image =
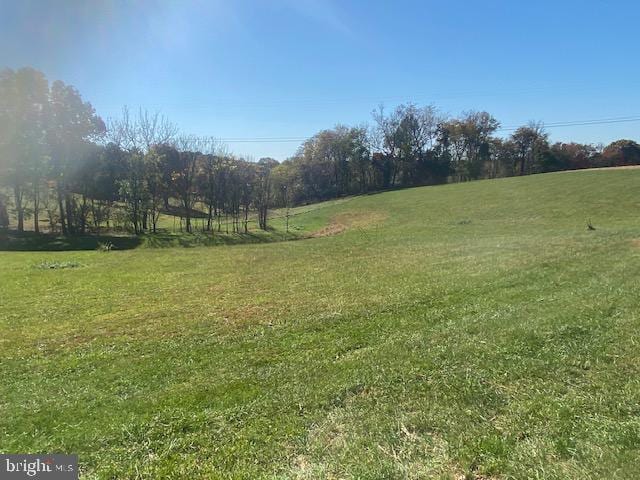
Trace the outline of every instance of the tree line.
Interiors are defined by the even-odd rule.
[[[467,112],[454,118],[443,115],[433,106],[401,105],[388,112],[381,107],[373,112],[371,125],[337,127],[321,131],[304,142],[293,157],[281,162],[265,157],[256,162],[233,155],[215,138],[186,135],[164,116],[142,110],[132,114],[125,108],[120,118],[104,122],[74,87],[57,80],[50,84],[42,72],[29,68],[0,71],[0,188],[0,229],[9,225],[8,208],[16,219],[18,232],[25,230],[25,221],[32,219],[34,231],[39,232],[41,216],[46,216],[49,231],[70,235],[120,228],[136,233],[156,232],[162,212],[181,218],[180,225],[187,233],[199,228],[211,232],[247,232],[254,216],[260,229],[268,229],[268,209],[393,188],[446,183],[583,168],[640,164],[640,145],[630,140],[619,140],[606,147],[575,143],[551,143],[542,124],[533,123],[517,128],[509,136],[500,136],[500,122],[487,112]]]
[[[373,113],[373,125],[356,127],[339,126],[318,133],[303,143],[296,155],[280,164],[274,171],[280,182],[289,185],[288,194],[294,203],[312,202],[349,194],[356,194],[393,188],[467,181],[566,170],[640,164],[640,145],[630,140],[618,140],[607,146],[561,142],[551,143],[543,125],[533,122],[515,129],[507,136],[499,136],[500,122],[488,113],[471,111],[454,118],[441,115],[434,106],[420,107],[407,103],[387,112],[381,107]]]
[[[216,139],[181,134],[176,126],[164,117],[141,110],[134,116],[125,109],[121,118],[104,123],[89,102],[84,101],[76,89],[59,81],[49,84],[42,73],[30,68],[14,71],[6,69],[0,73],[0,182],[12,195],[0,195],[0,227],[6,227],[10,221],[6,206],[11,205],[20,232],[24,231],[26,218],[32,218],[34,232],[39,232],[41,215],[45,214],[51,231],[69,235],[98,232],[102,229],[125,228],[137,234],[156,231],[161,212],[180,216],[183,231],[194,232],[194,218],[200,219],[203,231],[248,232],[250,213],[257,212],[259,228],[267,229],[267,213],[271,200],[270,170],[278,163],[268,158],[253,162],[231,155]]]

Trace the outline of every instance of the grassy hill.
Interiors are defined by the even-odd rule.
[[[84,478],[472,478],[635,478],[640,470],[640,170],[611,170],[551,174],[395,191],[301,208],[291,220],[296,232],[314,233],[310,239],[278,243],[156,249],[140,248],[108,252],[0,252],[0,452],[79,452]],[[586,229],[589,219],[597,230]]]

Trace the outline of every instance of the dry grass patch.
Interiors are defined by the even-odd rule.
[[[313,238],[337,235],[353,228],[360,229],[381,225],[388,217],[388,213],[377,211],[366,211],[362,212],[346,212],[338,214],[332,217],[330,223],[321,229],[310,234],[309,237]]]

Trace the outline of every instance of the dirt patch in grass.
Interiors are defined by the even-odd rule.
[[[344,224],[336,223],[332,222],[332,223],[323,228],[312,233],[308,236],[311,238],[330,236],[336,235],[344,232],[348,228]]]
[[[633,247],[640,248],[640,238],[636,239],[632,239],[631,242],[631,243]]]
[[[372,211],[368,212],[347,212],[335,215],[327,226],[310,234],[309,237],[313,238],[336,235],[344,232],[347,230],[355,228],[367,228],[378,225],[384,222],[388,215],[383,212]]]

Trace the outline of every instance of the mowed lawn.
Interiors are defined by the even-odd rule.
[[[188,248],[143,248],[107,252],[0,252],[0,452],[78,452],[84,478],[221,478],[326,479],[519,478],[630,479],[640,474],[640,169],[560,173],[405,190],[354,198],[309,208],[290,220],[298,232],[326,227],[317,238],[279,243]],[[74,268],[39,268],[43,261]]]

